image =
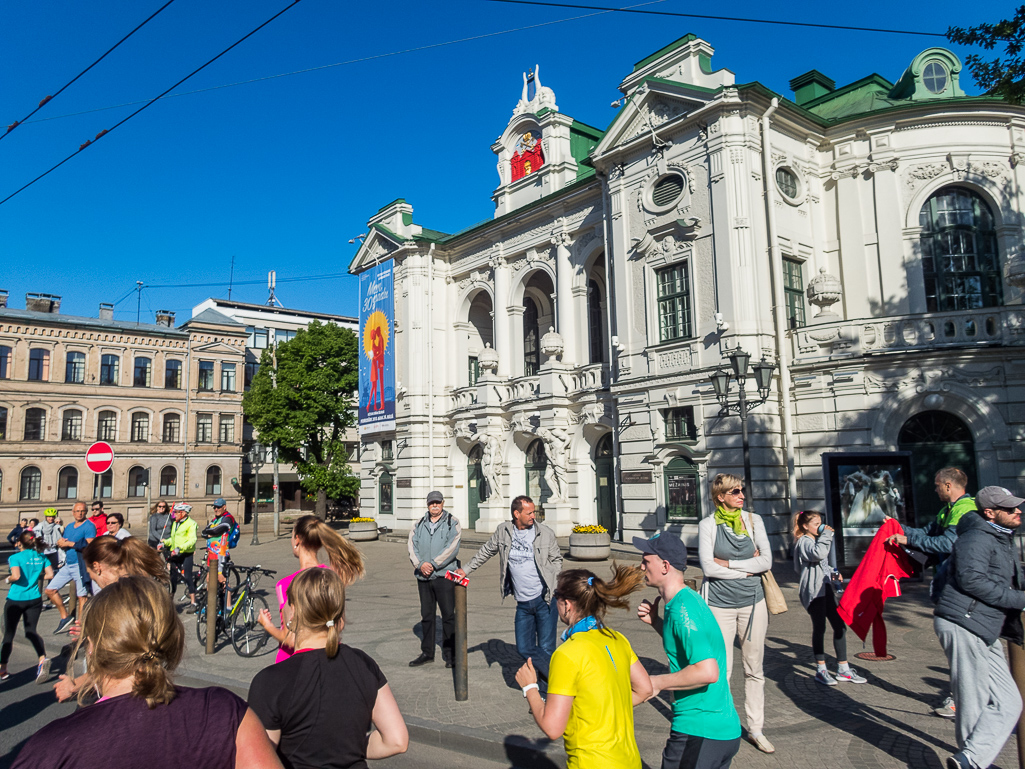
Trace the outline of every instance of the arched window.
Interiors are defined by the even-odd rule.
[[[81,411],[76,409],[68,409],[63,412],[62,419],[61,441],[78,441],[82,440],[82,428],[83,416]]]
[[[78,472],[76,468],[72,467],[66,467],[60,470],[58,478],[58,499],[66,500],[69,499],[77,499],[78,493]]]
[[[590,349],[590,363],[599,363],[604,361],[605,347],[603,337],[602,299],[598,283],[591,279],[588,283],[587,301],[588,311],[588,321]]]
[[[964,188],[948,187],[937,191],[927,200],[920,213],[922,259],[927,308],[931,312],[960,311],[1002,305],[1002,289],[994,219],[990,208],[977,193]]]
[[[21,501],[36,500],[40,500],[41,484],[41,473],[38,467],[30,466],[23,469],[21,474],[20,489],[20,494],[19,498]]]
[[[119,359],[117,355],[109,354],[105,354],[101,357],[100,380],[100,384],[105,385],[119,385]]]
[[[149,415],[144,412],[132,413],[131,420],[131,442],[147,442],[149,438]]]
[[[163,419],[162,441],[166,443],[176,443],[181,442],[181,419],[179,414],[166,414]]]
[[[65,381],[68,383],[85,383],[85,364],[86,360],[84,352],[74,351],[68,351],[66,359],[66,374]]]
[[[524,342],[524,376],[536,376],[540,369],[540,332],[538,320],[539,314],[535,301],[528,296],[524,300],[523,328]]]
[[[209,467],[206,474],[206,495],[221,495],[221,469],[215,465]]]
[[[133,383],[135,387],[149,387],[151,383],[151,360],[147,357],[136,357],[134,361],[134,378]]]
[[[97,439],[104,441],[116,441],[117,435],[116,427],[117,423],[117,416],[115,412],[107,410],[99,412],[98,416],[97,433]]]
[[[695,521],[701,517],[700,505],[698,472],[696,466],[684,457],[676,457],[668,463],[664,472],[667,520],[672,521],[682,520]]]
[[[24,440],[44,440],[45,436],[46,420],[46,411],[41,408],[28,408],[25,413]]]
[[[128,477],[128,497],[144,497],[146,493],[146,488],[148,481],[148,470],[140,466],[134,466],[129,470]]]
[[[160,475],[159,495],[162,497],[172,497],[176,496],[177,477],[177,471],[175,467],[171,466],[167,466],[162,469]]]

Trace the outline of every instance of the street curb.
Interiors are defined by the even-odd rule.
[[[516,734],[507,735],[500,741],[479,736],[479,732],[470,728],[457,725],[439,723],[413,716],[404,716],[411,741],[432,746],[499,763],[507,763],[520,769],[561,769],[566,766],[566,757],[561,741],[535,740]]]

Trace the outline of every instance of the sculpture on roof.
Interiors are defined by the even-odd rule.
[[[523,72],[523,85],[521,97],[514,110],[514,116],[523,113],[536,113],[545,107],[558,112],[553,89],[542,86],[539,75],[539,65],[535,65],[534,73]],[[535,87],[533,97],[528,99],[529,83],[533,82]]]

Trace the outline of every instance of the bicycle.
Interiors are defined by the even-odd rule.
[[[224,599],[226,592],[223,586],[219,586],[215,624],[215,636],[227,635],[237,654],[244,657],[252,657],[265,647],[271,637],[257,621],[261,611],[269,607],[264,597],[254,592],[262,576],[273,576],[276,572],[259,566],[251,567],[236,566],[232,565],[232,569],[244,573],[245,577],[236,589],[231,591],[232,602],[229,610],[225,613]],[[206,604],[204,600],[197,612],[197,639],[205,646],[207,638]]]
[[[202,603],[205,599],[208,571],[207,552],[210,548],[204,548],[194,554],[199,557],[199,563],[194,572],[194,584],[196,588],[196,603]],[[241,582],[241,576],[229,560],[225,565],[223,573],[233,593]],[[178,578],[177,583],[187,584],[185,572],[180,563],[170,560],[170,551],[162,550],[168,569],[177,573]],[[189,596],[186,590],[178,600],[179,604],[189,600]],[[168,588],[174,595],[174,589],[169,581]]]

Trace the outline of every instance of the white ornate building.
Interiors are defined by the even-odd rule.
[[[948,461],[964,465],[974,484],[1022,487],[1025,427],[1022,203],[1025,109],[988,98],[965,96],[959,84],[961,63],[938,47],[920,53],[895,83],[875,74],[840,88],[816,70],[792,80],[792,100],[755,83],[736,85],[731,71],[711,68],[711,45],[689,34],[639,62],[619,86],[625,98],[606,130],[586,126],[560,111],[553,92],[531,74],[505,131],[494,144],[499,179],[494,220],[449,236],[414,223],[412,207],[401,198],[377,212],[350,272],[393,258],[396,287],[397,432],[364,443],[362,509],[400,530],[423,513],[426,491],[439,487],[464,525],[488,532],[508,516],[509,499],[523,492],[542,499],[547,522],[562,536],[576,523],[603,523],[623,538],[679,522],[689,540],[700,517],[713,511],[707,481],[720,470],[743,474],[739,419],[721,412],[708,377],[736,346],[777,366],[768,401],[750,413],[754,507],[781,533],[789,510],[824,504],[823,451],[912,451],[918,507],[932,511],[931,473]]]

